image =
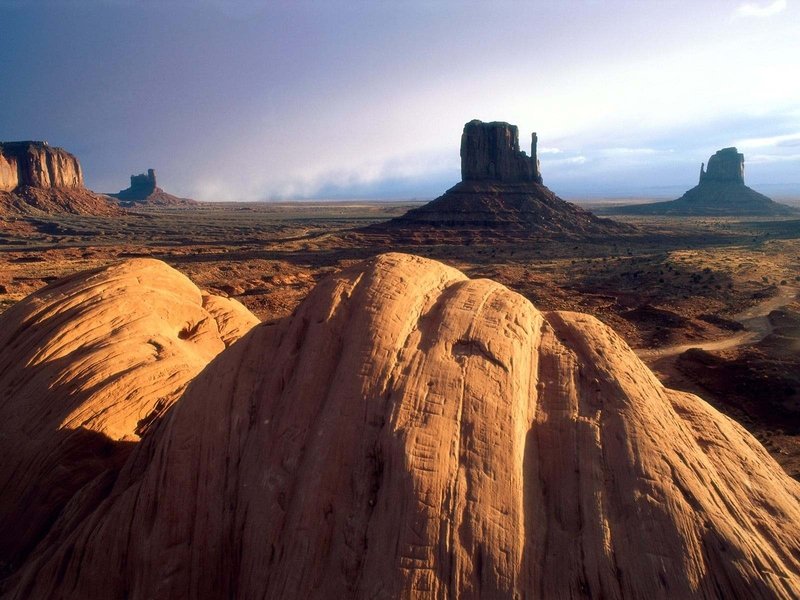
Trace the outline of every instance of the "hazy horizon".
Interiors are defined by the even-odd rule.
[[[562,197],[675,196],[696,184],[701,162],[722,147],[735,146],[745,154],[746,184],[774,196],[800,194],[800,83],[796,76],[800,9],[790,0],[643,3],[613,2],[410,2],[401,4],[357,2],[135,2],[128,0],[37,2],[0,0],[0,140],[44,139],[77,155],[89,188],[108,193],[127,187],[129,175],[155,168],[161,187],[173,194],[205,200],[275,200],[309,198],[433,198],[459,180],[459,141],[463,124],[474,118],[506,121],[519,126],[522,148],[537,131],[544,182]]]

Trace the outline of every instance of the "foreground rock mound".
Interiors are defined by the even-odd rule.
[[[81,515],[113,482],[116,473],[141,435],[179,396],[188,382],[217,354],[257,323],[257,319],[236,301],[204,294],[187,278],[158,260],[136,259],[112,267],[71,277],[41,290],[0,315],[0,472],[0,561],[7,569],[19,564],[61,513],[76,511]]]
[[[467,597],[536,598],[791,598],[800,588],[800,485],[785,475],[753,437],[697,397],[666,389],[613,331],[586,314],[538,311],[523,297],[489,280],[472,280],[440,263],[391,253],[356,266],[322,282],[289,319],[257,327],[212,362],[132,454],[104,501],[58,522],[50,536],[9,583],[6,597],[201,598],[428,598]]]
[[[605,235],[635,232],[633,227],[595,216],[591,213],[561,199],[543,185],[537,155],[537,135],[532,133],[531,156],[520,150],[517,127],[503,122],[484,123],[475,119],[465,125],[461,141],[461,181],[438,198],[397,218],[367,228],[366,232],[385,232],[413,237],[433,233],[467,233],[474,237],[547,235],[568,236]]]
[[[130,187],[110,196],[117,198],[124,207],[141,206],[192,206],[198,204],[194,200],[178,197],[167,193],[157,185],[155,171],[150,168],[146,174],[130,175]]]
[[[701,165],[699,183],[676,200],[647,204],[616,207],[607,211],[611,213],[639,215],[712,216],[776,216],[796,214],[798,211],[788,206],[778,203],[746,186],[744,182],[744,155],[738,152],[734,146],[717,151],[709,160],[707,170]]]
[[[82,171],[78,159],[68,152],[42,141],[25,141],[21,142],[0,142],[0,216],[22,216],[65,213],[95,215],[116,215],[122,212],[105,197],[91,192],[84,187]]]

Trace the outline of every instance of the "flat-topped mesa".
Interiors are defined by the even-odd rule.
[[[116,196],[121,199],[135,199],[142,200],[154,193],[157,187],[156,178],[154,169],[150,168],[146,174],[130,175],[130,187],[119,192]]]
[[[506,122],[495,122],[485,123],[476,119],[465,124],[461,140],[461,172],[463,181],[484,181],[510,183],[522,183],[527,182],[542,183],[537,154],[537,133],[532,134],[531,156],[520,150],[518,128]]]
[[[0,191],[9,192],[25,186],[37,188],[83,188],[84,184],[81,168],[77,158],[63,149],[51,146],[45,141],[19,141],[17,142],[0,142]]]
[[[708,167],[704,172],[702,164],[700,173],[699,184],[710,182],[723,182],[744,184],[744,155],[738,152],[737,148],[733,147],[718,150],[708,161]]]

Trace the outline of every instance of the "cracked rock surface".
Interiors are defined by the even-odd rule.
[[[5,598],[473,598],[794,598],[800,588],[800,488],[745,430],[695,396],[665,389],[618,335],[593,317],[569,312],[542,313],[521,296],[490,280],[473,280],[437,262],[402,254],[383,254],[322,281],[290,318],[257,326],[217,356],[151,426],[95,501],[76,499],[6,586]]]

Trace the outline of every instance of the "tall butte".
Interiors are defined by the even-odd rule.
[[[11,214],[73,213],[78,214],[113,215],[122,212],[103,196],[95,194],[84,187],[82,170],[78,159],[64,149],[51,146],[45,141],[20,141],[16,142],[0,142],[0,215]]]
[[[618,214],[636,214],[688,216],[692,215],[707,216],[775,216],[796,214],[797,210],[776,202],[745,185],[744,178],[744,155],[733,146],[718,151],[709,158],[707,169],[701,164],[699,180],[698,185],[685,192],[680,198],[670,201],[617,207],[609,211]]]
[[[520,150],[518,128],[505,122],[485,122],[474,120],[465,124],[461,139],[461,171],[462,181],[431,202],[390,221],[369,227],[366,231],[384,231],[394,233],[439,232],[468,232],[473,234],[522,236],[551,234],[573,236],[618,234],[634,231],[631,226],[597,217],[591,213],[561,199],[544,185],[537,156],[537,133],[532,133],[531,156]]]

